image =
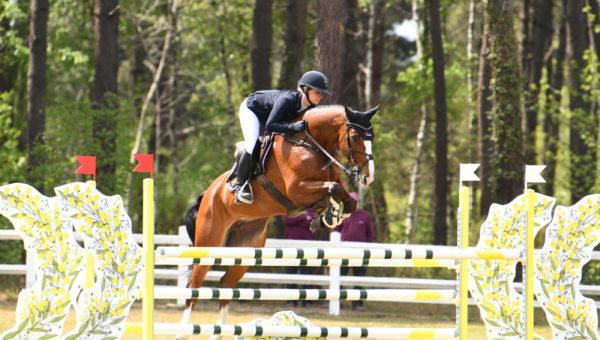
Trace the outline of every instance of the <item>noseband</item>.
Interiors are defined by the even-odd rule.
[[[346,141],[348,145],[348,151],[347,158],[355,165],[350,171],[350,175],[352,179],[356,182],[358,181],[358,177],[362,170],[368,163],[370,161],[374,159],[372,153],[364,152],[360,150],[353,149],[352,145],[352,141],[350,137],[350,130],[353,129],[359,133],[364,142],[366,140],[372,140],[374,136],[373,130],[372,126],[367,128],[355,123],[347,122],[346,125],[346,131],[345,135]],[[353,153],[358,153],[363,155],[367,158],[359,167],[354,157]]]

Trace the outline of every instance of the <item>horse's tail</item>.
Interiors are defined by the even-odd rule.
[[[185,224],[188,235],[193,245],[195,244],[195,234],[197,214],[199,209],[200,204],[204,195],[203,191],[197,198],[195,204],[191,207],[188,210],[185,217]]]

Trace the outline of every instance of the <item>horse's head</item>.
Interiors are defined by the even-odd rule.
[[[345,111],[347,119],[345,126],[344,132],[340,134],[339,144],[340,150],[347,158],[351,163],[353,167],[351,171],[355,184],[361,187],[366,187],[372,183],[374,179],[375,166],[372,151],[374,132],[370,120],[380,107],[378,106],[365,112],[355,111],[345,106]]]

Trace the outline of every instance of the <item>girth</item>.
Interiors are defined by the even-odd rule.
[[[283,194],[278,190],[266,176],[264,173],[258,176],[257,179],[262,186],[276,201],[282,205],[289,211],[297,210],[297,207]]]

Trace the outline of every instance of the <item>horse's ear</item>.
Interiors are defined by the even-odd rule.
[[[364,113],[368,118],[370,120],[379,109],[380,107],[379,105],[369,110]]]
[[[359,116],[360,112],[354,110],[349,107],[345,106],[344,107],[346,115],[350,122],[351,121],[355,121]]]

